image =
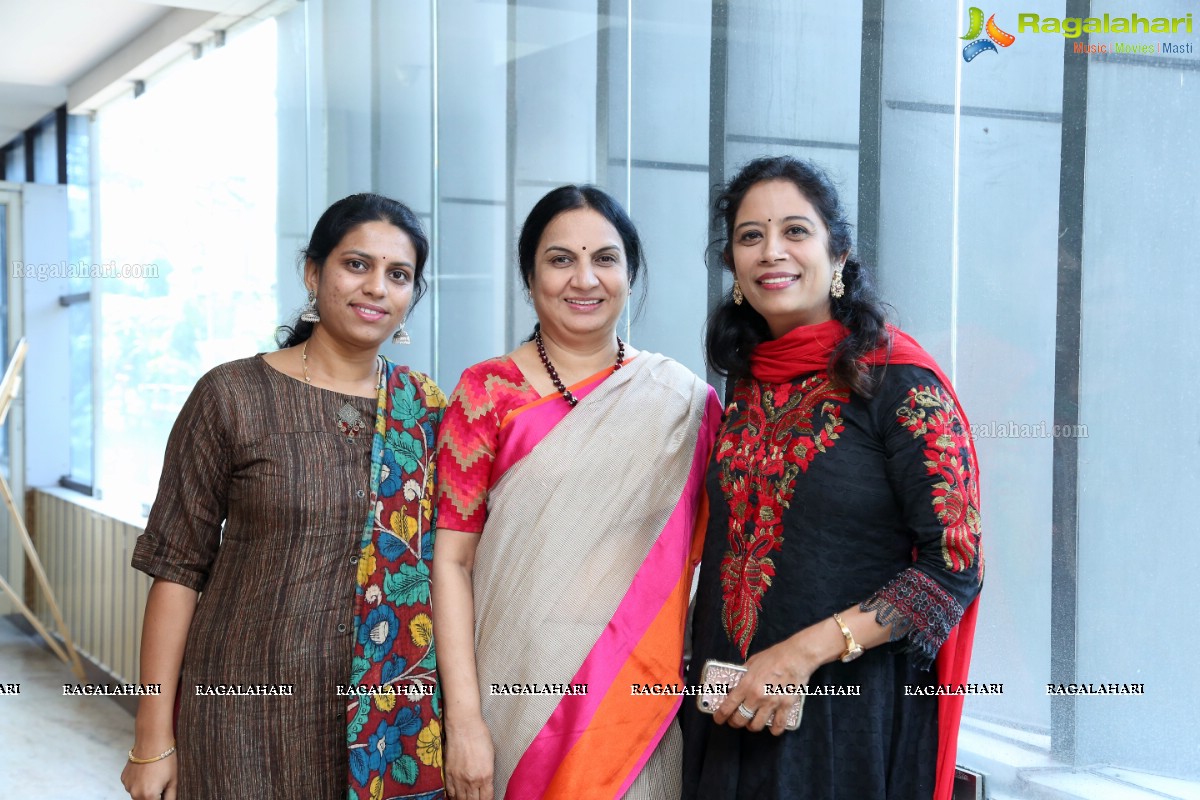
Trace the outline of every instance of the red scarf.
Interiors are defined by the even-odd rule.
[[[830,356],[837,345],[849,332],[841,323],[831,320],[819,324],[797,327],[780,338],[759,344],[750,356],[751,372],[757,380],[770,383],[785,383],[802,374],[828,369]],[[938,760],[934,800],[950,800],[953,790],[958,733],[964,699],[962,695],[940,695],[938,714]],[[938,685],[966,684],[979,602],[973,601],[964,611],[963,615],[940,649],[936,661]],[[969,422],[949,380],[929,354],[909,335],[889,324],[887,329],[891,346],[878,347],[861,359],[866,365],[907,364],[922,367],[933,372],[953,398],[965,427],[970,431]],[[968,435],[972,460],[978,468],[973,438]]]

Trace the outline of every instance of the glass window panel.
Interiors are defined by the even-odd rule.
[[[0,368],[0,376],[7,367],[9,357],[9,273],[13,263],[9,251],[9,226],[10,222],[9,207],[5,199],[17,197],[6,192],[0,199],[0,264],[4,265],[5,273],[0,279],[0,353],[4,366]],[[7,478],[9,474],[9,441],[10,427],[7,418],[0,430],[0,467]],[[0,552],[6,553],[7,549],[0,546]]]
[[[90,301],[72,305],[68,311],[71,344],[69,356],[71,379],[70,479],[82,485],[91,486],[93,482],[93,461],[95,432],[93,409],[93,305]],[[68,250],[71,263],[91,265],[94,261],[92,246],[90,171],[91,121],[85,116],[69,116],[67,143],[69,238]],[[93,281],[80,269],[70,281],[70,292],[75,293],[91,292]]]
[[[37,183],[58,183],[57,134],[57,120],[52,116],[40,125],[34,140],[35,164],[35,178]]]
[[[437,166],[434,180],[435,224],[433,243],[437,275],[432,301],[436,306],[436,380],[449,392],[467,366],[506,351],[503,332],[508,267],[506,241],[508,86],[507,6],[472,0],[437,2],[437,116],[435,123]]]
[[[26,168],[24,140],[24,136],[18,136],[13,145],[7,152],[6,159],[6,181],[15,182],[26,182]]]
[[[140,268],[141,279],[101,280],[100,368],[102,408],[97,474],[105,498],[139,510],[153,498],[169,428],[196,380],[210,367],[272,347],[275,315],[276,79],[275,24],[266,21],[197,61],[183,62],[149,87],[142,96],[105,107],[98,120],[101,261],[122,270]]]
[[[1087,429],[1079,444],[1078,671],[1081,681],[1146,683],[1145,697],[1115,697],[1106,703],[1078,702],[1080,761],[1113,763],[1194,780],[1200,779],[1193,738],[1174,734],[1190,727],[1197,707],[1194,672],[1189,666],[1196,649],[1190,637],[1174,655],[1160,654],[1169,632],[1188,630],[1200,544],[1196,531],[1197,448],[1200,444],[1200,385],[1195,376],[1197,360],[1191,352],[1192,310],[1200,304],[1200,272],[1190,232],[1200,214],[1195,188],[1200,182],[1200,163],[1192,156],[1200,129],[1200,86],[1195,55],[1093,59],[1089,68],[1085,181],[1083,198],[1082,339],[1079,420]],[[1154,15],[1181,17],[1195,7],[1187,2],[1162,2],[1155,6]],[[1126,36],[1132,42],[1185,41],[1182,37]]]
[[[0,363],[0,375],[7,369],[9,358],[9,271],[12,264],[9,241],[10,215],[8,201],[16,201],[19,196],[6,192],[0,195],[0,264],[4,265],[5,273],[0,279]],[[13,548],[11,537],[12,524],[10,515],[6,513],[0,515],[0,577],[6,578],[11,584],[17,581],[16,576],[12,575],[10,554]],[[6,480],[11,480],[11,445],[9,439],[15,430],[9,414],[0,428],[0,472]],[[9,599],[0,597],[0,608],[11,612]]]
[[[626,53],[626,39],[632,39],[632,76],[624,59],[613,58],[610,63],[612,92],[622,97],[628,92],[633,104],[628,129],[631,159],[609,159],[612,188],[624,187],[628,173],[628,207],[642,238],[646,266],[645,286],[633,293],[631,339],[641,348],[669,355],[700,375],[705,375],[702,329],[708,306],[705,254],[708,239],[709,133],[709,73],[711,25],[711,3],[700,0],[669,0],[635,8],[631,36],[617,28],[610,33]],[[626,120],[622,117],[610,120],[610,139],[625,153]]]

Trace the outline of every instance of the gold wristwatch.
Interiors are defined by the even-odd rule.
[[[834,620],[840,628],[846,644],[846,648],[839,658],[844,663],[850,662],[862,655],[864,651],[861,645],[857,644],[851,631],[837,612],[832,615]]]

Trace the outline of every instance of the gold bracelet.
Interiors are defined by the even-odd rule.
[[[839,627],[844,639],[846,647],[845,651],[837,658],[844,663],[852,661],[862,655],[864,651],[861,645],[857,644],[851,631],[842,618],[839,613],[832,613],[832,618]]]
[[[128,755],[128,762],[135,764],[147,764],[156,762],[164,759],[175,753],[177,748],[176,744],[173,740],[172,746],[158,756],[144,759],[133,756],[133,748],[130,748]]]

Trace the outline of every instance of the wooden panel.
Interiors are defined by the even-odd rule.
[[[112,674],[117,681],[132,682],[137,678],[142,614],[151,579],[130,567],[129,563],[140,528],[105,516],[79,504],[34,490],[35,528],[31,532],[66,622],[80,654]],[[38,616],[51,630],[56,629],[43,593],[39,590],[35,610]]]
[[[113,588],[116,572],[116,522],[110,519],[99,520],[103,533],[103,547],[101,561],[101,573],[100,596],[106,612],[101,616],[98,634],[98,646],[96,652],[101,664],[111,671],[114,667],[114,658],[113,635],[116,607],[113,601]]]
[[[123,642],[123,653],[122,674],[133,677],[138,673],[136,655],[137,646],[135,638],[137,611],[134,570],[124,566],[121,573],[121,603],[120,607],[121,635]],[[128,565],[136,542],[127,528],[123,540],[122,565]]]

